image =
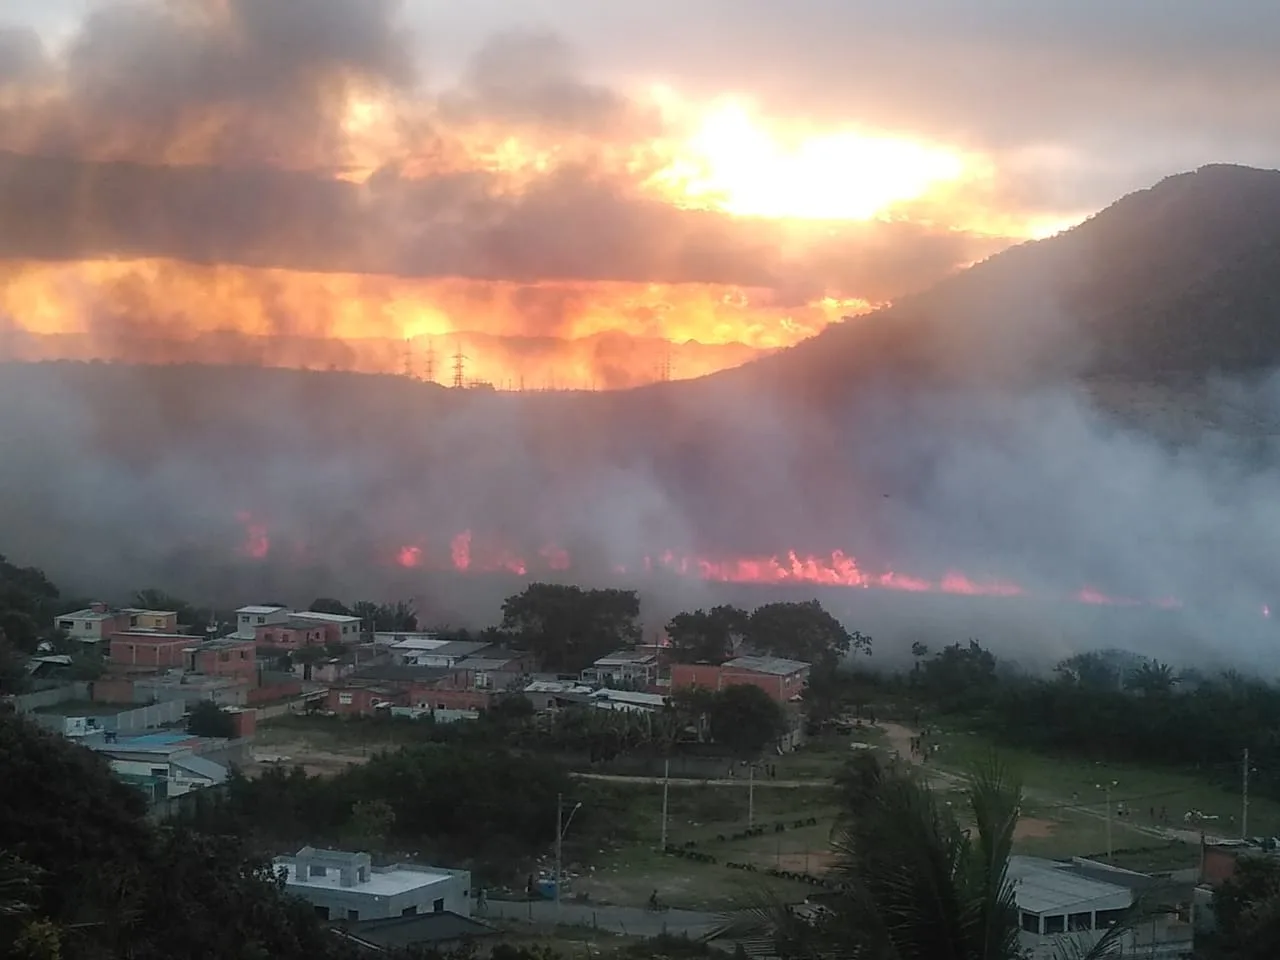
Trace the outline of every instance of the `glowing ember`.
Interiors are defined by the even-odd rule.
[[[423,563],[423,552],[421,548],[417,546],[404,546],[398,551],[396,561],[398,565],[404,568],[409,569],[421,567]]]
[[[1017,597],[1027,595],[1020,585],[1004,580],[975,580],[957,571],[948,571],[940,580],[934,581],[890,571],[879,573],[868,572],[851,556],[838,550],[826,555],[801,554],[791,550],[784,554],[713,558],[667,551],[657,555],[644,555],[633,564],[615,563],[610,570],[615,575],[651,575],[656,572],[712,582],[767,585],[803,584],[980,597]],[[572,571],[573,559],[566,549],[554,542],[537,549],[532,566],[516,551],[490,538],[475,536],[471,530],[464,530],[449,539],[449,564],[431,563],[427,542],[405,544],[389,555],[396,566],[408,570],[451,570],[462,573],[503,573],[526,576],[552,572]],[[256,559],[266,558],[271,548],[267,527],[243,511],[236,516],[246,531],[238,553]],[[1145,601],[1110,596],[1087,586],[1071,597],[1079,603],[1103,606],[1152,606],[1164,609],[1180,609],[1181,602],[1173,598]],[[1263,617],[1270,617],[1270,607],[1263,607]]]
[[[266,526],[255,521],[251,514],[246,511],[241,511],[236,514],[238,520],[244,528],[244,539],[237,551],[242,555],[254,559],[263,559],[267,557],[270,551],[270,541]]]

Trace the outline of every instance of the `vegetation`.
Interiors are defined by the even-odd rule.
[[[242,842],[229,835],[214,839],[185,829],[155,827],[146,820],[142,795],[118,780],[99,756],[6,713],[0,721],[0,851],[0,956],[72,960],[127,956],[139,960],[242,957],[327,959],[345,956],[306,905],[285,896],[264,863],[250,856]]]
[[[640,638],[638,594],[634,591],[611,589],[585,590],[576,586],[541,583],[532,583],[521,593],[508,598],[503,602],[501,632],[517,648],[532,651],[547,669],[577,672],[616,649],[634,645]]]
[[[707,611],[700,610],[677,614],[666,627],[672,643],[672,655],[677,663],[723,663],[739,645],[752,653],[792,659],[809,663],[821,670],[833,670],[842,658],[852,652],[870,652],[871,639],[859,633],[851,633],[816,600],[802,602],[777,602],[762,606],[750,613],[734,606],[719,606]]]
[[[1280,860],[1259,857],[1239,859],[1235,875],[1226,881],[1215,891],[1213,904],[1217,930],[1209,954],[1222,960],[1270,960],[1280,955]]]
[[[854,759],[839,780],[845,816],[834,844],[836,859],[831,873],[839,891],[823,900],[824,911],[809,919],[763,904],[739,923],[739,935],[766,934],[782,957],[954,958],[958,960],[1012,960],[1023,956],[1019,943],[1019,918],[1008,868],[1021,801],[1021,788],[993,761],[969,778],[962,815],[907,769],[896,765],[882,767],[870,754]],[[1109,957],[1128,926],[1122,923],[1112,928],[1084,957]]]
[[[195,736],[230,739],[235,738],[235,723],[233,717],[212,701],[202,700],[192,706],[188,718],[187,731]]]

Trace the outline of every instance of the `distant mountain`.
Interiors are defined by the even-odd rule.
[[[1077,227],[1049,239],[1020,245],[881,311],[844,322],[791,349],[708,379],[717,382],[740,381],[812,398],[835,396],[873,376],[985,381],[993,377],[1040,382],[1047,376],[1079,375],[1110,380],[1168,384],[1216,373],[1246,373],[1280,364],[1280,171],[1216,165],[1166,179],[1152,188],[1125,197]]]

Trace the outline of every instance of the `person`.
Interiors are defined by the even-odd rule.
[[[656,912],[659,908],[658,897],[658,892],[655,888],[651,894],[649,900],[649,909]]]
[[[484,887],[480,887],[477,891],[477,909],[479,913],[484,914],[486,909],[486,895]]]

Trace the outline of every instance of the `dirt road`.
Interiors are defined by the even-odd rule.
[[[709,779],[679,778],[673,777],[666,781],[663,777],[651,776],[638,776],[574,772],[570,774],[573,778],[619,783],[646,784],[660,784],[667,782],[673,787],[708,786],[747,787],[753,783],[756,789],[767,788],[829,788],[832,781],[824,779],[802,780],[774,780],[758,777],[753,779],[746,776],[731,778]]]

